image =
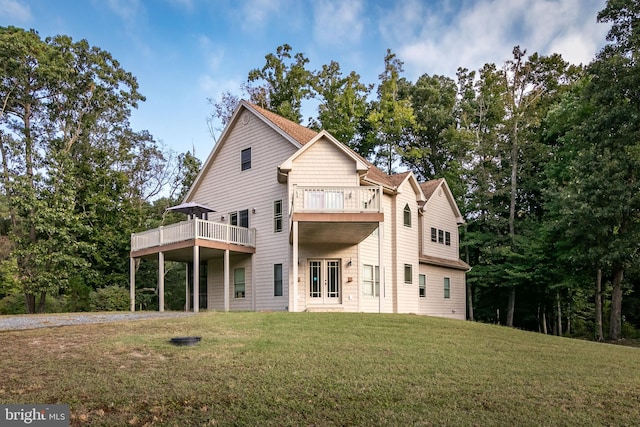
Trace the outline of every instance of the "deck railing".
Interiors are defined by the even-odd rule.
[[[255,247],[255,230],[251,229],[208,220],[194,219],[149,230],[131,235],[131,250],[135,251],[158,246],[194,239],[201,239],[235,244],[245,246]]]
[[[374,212],[381,212],[381,187],[368,187],[364,186],[352,187],[320,187],[298,186],[294,185],[292,203],[293,212],[328,212],[351,213]]]

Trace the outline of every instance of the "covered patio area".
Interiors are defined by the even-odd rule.
[[[165,261],[173,261],[189,263],[192,267],[187,275],[192,276],[193,290],[191,293],[186,279],[186,311],[198,312],[200,308],[199,296],[200,292],[200,262],[216,258],[223,258],[224,282],[223,306],[225,311],[229,311],[230,290],[229,256],[234,253],[251,254],[255,253],[255,230],[223,223],[201,219],[194,215],[191,219],[177,223],[138,233],[132,234],[131,239],[130,266],[130,310],[135,312],[136,298],[136,274],[137,262],[142,259],[158,259],[158,282],[157,286],[159,311],[164,311],[164,293]]]

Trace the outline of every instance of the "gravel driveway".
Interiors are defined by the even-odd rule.
[[[183,312],[124,312],[120,313],[70,313],[48,314],[20,315],[0,315],[0,331],[30,329],[94,323],[102,323],[122,321],[162,318],[168,318],[183,317],[192,315],[195,313]]]

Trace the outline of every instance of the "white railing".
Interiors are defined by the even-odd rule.
[[[382,191],[381,187],[368,187],[364,186],[354,187],[303,187],[294,185],[292,201],[293,212],[328,212],[351,213],[374,212],[381,212],[381,197]]]
[[[235,226],[224,223],[195,219],[165,226],[131,235],[131,250],[134,251],[194,239],[196,238],[201,239],[235,244],[245,246],[255,247],[255,230],[243,227]]]

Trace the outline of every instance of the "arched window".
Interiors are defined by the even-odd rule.
[[[411,210],[408,204],[407,203],[404,209],[404,226],[411,227]]]

